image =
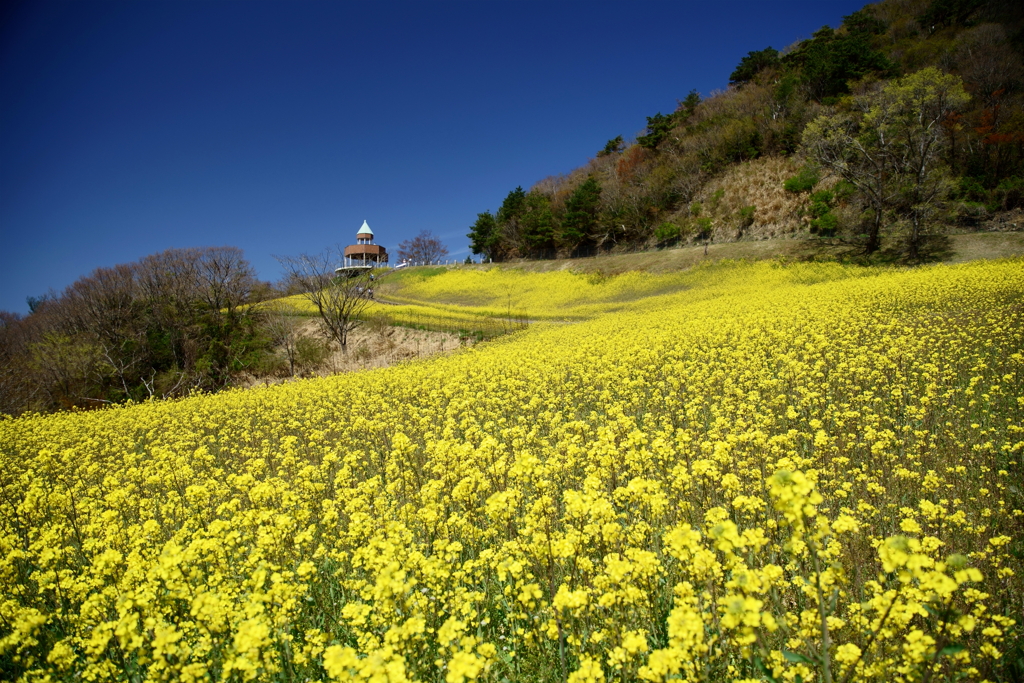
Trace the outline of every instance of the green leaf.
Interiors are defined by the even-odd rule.
[[[755,666],[770,683],[777,683],[777,680],[772,676],[771,672],[763,662],[760,657],[755,657],[754,662]]]
[[[811,659],[803,654],[791,652],[786,650],[782,650],[782,653],[785,659],[790,662],[799,663],[815,664],[814,660]]]
[[[938,652],[939,656],[947,656],[954,655],[966,649],[965,646],[958,644],[952,644],[943,648]]]

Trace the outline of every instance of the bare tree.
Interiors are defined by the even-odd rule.
[[[0,414],[8,414],[15,415],[32,407],[45,410],[45,406],[39,405],[37,398],[44,393],[42,382],[37,379],[30,364],[26,361],[31,345],[40,336],[38,321],[44,314],[43,313],[25,318],[18,314],[0,310]]]
[[[139,283],[155,326],[166,338],[166,353],[172,358],[172,367],[163,371],[158,388],[155,374],[151,373],[144,385],[149,393],[170,396],[196,381],[190,371],[199,355],[200,345],[196,343],[198,323],[197,261],[199,250],[194,248],[184,249],[171,249],[145,257],[138,263]]]
[[[424,230],[412,239],[401,242],[398,247],[398,259],[427,264],[440,260],[448,255],[448,249],[439,239],[429,231]]]
[[[289,376],[294,376],[299,358],[299,340],[301,336],[300,329],[304,319],[301,313],[293,307],[284,303],[273,302],[266,306],[266,330],[274,346],[283,351],[289,368]]]
[[[40,339],[29,346],[29,367],[42,380],[51,405],[63,408],[110,402],[108,400],[89,395],[94,385],[93,378],[100,374],[105,364],[102,349],[85,334],[71,336],[48,330]]]
[[[123,264],[108,268],[98,268],[90,275],[79,279],[66,288],[56,307],[61,323],[60,330],[70,338],[82,336],[89,339],[89,345],[102,359],[104,363],[91,365],[80,363],[76,367],[97,369],[100,374],[93,378],[97,388],[105,384],[106,374],[112,373],[125,396],[131,395],[131,385],[148,358],[146,343],[146,328],[136,275],[138,270],[135,264]],[[59,350],[56,344],[39,346],[39,354],[44,349]]]
[[[335,272],[336,264],[343,263],[343,251],[338,247],[333,247],[316,254],[303,254],[296,257],[275,257],[286,270],[286,277],[302,286],[302,295],[316,307],[325,336],[338,342],[343,351],[347,352],[347,335],[362,323],[360,315],[372,301],[373,276],[369,269],[339,274]]]
[[[244,257],[243,251],[236,247],[210,247],[198,251],[194,263],[199,295],[202,301],[213,311],[223,311],[232,317],[239,306],[250,301],[259,284],[255,271]]]

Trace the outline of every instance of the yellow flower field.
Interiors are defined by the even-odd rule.
[[[665,276],[625,275],[619,284],[566,274],[539,285],[522,273],[492,275],[492,286],[460,270],[426,279],[404,301],[499,310],[507,282],[519,278],[520,308],[533,319],[576,318],[572,324],[542,324],[445,357],[368,372],[105,410],[0,420],[0,678],[5,680],[362,681],[826,681],[993,681],[1007,678],[1022,657],[1019,619],[1024,612],[1021,466],[1024,448],[1024,262],[1018,260],[898,271],[866,270],[832,264],[736,264]],[[475,287],[480,298],[444,301],[441,292]]]
[[[382,278],[378,291],[382,298],[392,302],[429,308],[462,316],[470,315],[560,321],[589,319],[598,315],[634,309],[642,300],[645,306],[664,299],[690,302],[718,295],[725,291],[735,294],[741,289],[769,285],[854,276],[849,270],[840,275],[830,266],[805,265],[799,268],[773,272],[760,269],[757,279],[750,280],[746,265],[727,262],[711,264],[685,271],[663,274],[634,271],[613,275],[562,270],[534,273],[512,268],[488,267],[466,268],[417,268],[390,274]],[[862,268],[855,275],[862,276],[876,271]]]

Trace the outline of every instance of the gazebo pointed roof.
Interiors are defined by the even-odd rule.
[[[356,235],[361,235],[365,234],[373,236],[373,233],[365,219],[363,223]]]

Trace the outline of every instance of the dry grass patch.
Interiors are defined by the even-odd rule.
[[[698,198],[701,205],[701,215],[712,218],[714,241],[735,239],[739,236],[756,239],[766,239],[788,235],[803,230],[806,224],[799,211],[808,204],[806,195],[786,192],[782,184],[799,171],[801,164],[796,158],[766,157],[733,166],[719,177],[706,184]],[[754,205],[753,222],[745,227],[741,210]]]
[[[464,338],[454,332],[414,329],[369,321],[352,331],[348,338],[347,350],[343,351],[336,343],[328,343],[320,332],[317,320],[312,318],[302,324],[297,333],[302,337],[313,342],[325,344],[326,352],[321,362],[298,368],[294,377],[289,375],[286,361],[282,366],[282,370],[274,376],[253,377],[241,385],[246,387],[275,384],[298,377],[323,377],[335,374],[388,367],[403,361],[449,353],[473,342],[471,338]],[[278,354],[285,357],[284,349],[278,349]]]
[[[1000,233],[983,233],[952,235],[948,236],[951,256],[947,261],[953,263],[961,263],[974,260],[1009,258],[1020,256],[1024,256],[1024,233],[1018,232],[1004,232]]]

